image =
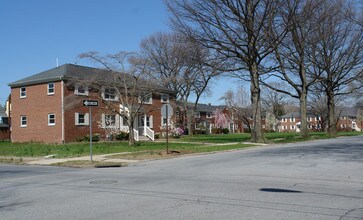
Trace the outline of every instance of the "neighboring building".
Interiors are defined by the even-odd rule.
[[[220,105],[218,106],[214,106],[209,103],[210,104],[198,104],[195,112],[194,119],[194,126],[196,131],[205,131],[208,133],[212,133],[212,128],[216,128],[215,122],[215,118],[214,114],[217,109],[221,111],[225,114],[226,114],[225,109],[228,107]],[[230,120],[229,117],[228,120]]]
[[[119,98],[114,88],[109,86],[115,80],[115,76],[120,74],[124,77],[130,77],[128,74],[114,73],[104,70],[88,67],[69,64],[63,65],[17,81],[9,84],[11,88],[11,111],[12,125],[11,140],[14,142],[27,142],[32,141],[50,143],[56,143],[73,142],[89,134],[89,125],[90,123],[89,108],[84,106],[82,100],[93,100],[95,99],[99,101],[99,107],[92,107],[92,127],[93,133],[99,133],[102,138],[106,138],[107,132],[110,129],[118,131],[127,130],[122,117],[107,107],[106,103],[111,103],[115,106],[122,108]],[[162,118],[160,110],[163,104],[171,102],[171,97],[174,97],[174,92],[163,88],[158,88],[158,93],[145,91],[140,91],[140,94],[148,92],[148,99],[140,110],[140,115],[133,126],[138,130],[140,135],[146,135],[147,131],[159,132],[166,119]],[[144,85],[147,81],[139,83]]]
[[[228,128],[230,133],[241,133],[250,127],[246,124],[252,125],[252,120],[250,116],[251,109],[244,109],[241,108],[237,109],[232,109],[225,105],[212,105],[211,103],[205,104],[201,103],[198,104],[194,115],[193,128],[195,132],[200,133],[213,133],[213,129],[217,129],[215,114],[217,110],[221,111],[224,115],[226,122],[221,128]],[[176,119],[177,123],[182,124],[186,121],[184,113],[183,113],[181,105],[179,103],[178,109],[179,109],[177,113],[179,117]],[[191,102],[189,105],[192,106]]]
[[[279,121],[278,130],[280,132],[300,132],[301,122],[300,112],[291,112],[280,117]],[[320,116],[316,116],[312,114],[308,113],[307,115],[308,129],[312,131],[316,131],[321,130],[321,118]]]
[[[338,117],[337,124],[337,130],[340,131],[362,131],[362,124],[359,115],[360,117],[360,112],[359,108],[355,107],[336,107],[335,111]]]
[[[362,131],[363,122],[360,118],[360,112],[359,108],[353,107],[341,107],[337,106],[335,110],[337,117],[337,122],[336,126],[338,131]],[[280,117],[279,121],[278,132],[300,132],[301,123],[300,112],[291,112]],[[323,120],[321,116],[316,115],[308,113],[307,118],[308,125],[308,129],[312,131],[320,131],[324,130],[322,120]]]
[[[9,118],[4,109],[0,104],[0,140],[10,140],[10,133]]]

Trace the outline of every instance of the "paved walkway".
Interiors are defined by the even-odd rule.
[[[24,164],[37,165],[50,165],[56,163],[61,163],[69,161],[80,161],[85,160],[83,161],[88,161],[90,160],[90,156],[75,157],[69,158],[53,158],[51,154],[50,156],[42,157],[35,157],[31,158],[25,157],[21,157],[22,160]],[[114,153],[114,154],[94,155],[92,156],[92,160],[95,161],[109,162],[126,163],[134,163],[139,161],[137,160],[118,159],[116,158],[107,158],[110,156],[119,154],[121,153]],[[9,159],[11,158],[16,159],[20,159],[20,156],[19,158],[15,157],[0,157],[1,158]]]

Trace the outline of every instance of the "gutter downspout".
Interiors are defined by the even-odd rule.
[[[65,142],[65,128],[64,124],[65,126],[64,113],[65,115],[64,108],[64,82],[62,76],[61,79],[61,108],[62,118],[61,139],[63,145]]]

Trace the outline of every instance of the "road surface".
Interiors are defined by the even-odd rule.
[[[40,166],[28,166],[0,165],[0,219],[143,219],[290,219],[345,219],[363,219],[363,136],[292,144],[267,146],[244,150],[137,163],[128,167],[117,168],[81,169]]]

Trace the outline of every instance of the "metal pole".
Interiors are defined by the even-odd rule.
[[[89,107],[89,111],[90,117],[89,115],[90,124],[89,122],[90,126],[90,159],[92,162],[92,109],[91,111],[92,107]]]
[[[167,151],[167,154],[169,154],[168,145],[168,141],[169,137],[168,136],[169,132],[169,128],[168,115],[168,106],[166,106],[166,128],[167,128],[166,132],[166,136],[167,144],[166,145],[167,149],[166,147]]]

